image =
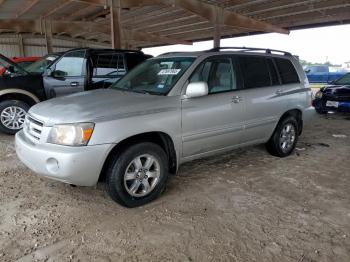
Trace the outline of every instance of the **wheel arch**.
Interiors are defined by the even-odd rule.
[[[166,133],[159,131],[152,132],[147,132],[134,135],[124,139],[117,144],[111,149],[106,158],[101,171],[99,178],[99,180],[103,180],[105,178],[107,169],[108,169],[110,163],[115,155],[120,153],[131,145],[143,142],[151,142],[156,144],[160,146],[164,150],[167,155],[168,159],[168,166],[170,174],[176,174],[177,168],[177,156],[174,142],[170,135]]]
[[[295,108],[287,111],[281,116],[278,123],[279,123],[284,119],[287,117],[292,116],[297,120],[298,124],[298,135],[300,136],[302,132],[303,128],[303,121],[302,110],[298,109],[300,108]],[[276,128],[278,124],[277,124],[275,128]]]
[[[40,99],[36,96],[33,94],[25,90],[17,89],[7,89],[5,90],[1,90],[0,93],[0,102],[2,102],[8,100],[18,100],[26,103],[30,106],[32,106],[35,104],[40,102]]]

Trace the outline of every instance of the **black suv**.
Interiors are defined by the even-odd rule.
[[[113,83],[120,79],[126,72],[145,60],[151,57],[140,51],[128,50],[100,49],[81,48],[68,51],[60,56],[50,55],[51,63],[45,64],[45,68],[38,66],[37,62],[25,69],[17,65],[5,57],[0,54],[0,67],[4,67],[6,70],[0,80],[0,131],[9,134],[14,134],[22,128],[25,118],[26,113],[32,105],[45,100],[56,97],[83,91],[103,88],[107,88]]]

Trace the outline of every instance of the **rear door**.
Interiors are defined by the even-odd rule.
[[[218,56],[206,60],[199,65],[188,82],[194,82],[203,81],[208,83],[209,93],[207,96],[182,100],[182,130],[183,152],[183,157],[188,158],[193,157],[238,145],[241,141],[244,124],[243,111],[244,113],[244,98],[242,94],[243,91],[239,90],[239,80],[237,67],[233,60],[229,57]]]
[[[270,136],[280,116],[287,106],[285,99],[286,98],[279,95],[284,89],[280,84],[275,64],[273,59],[265,56],[247,55],[239,56],[239,64],[243,76],[244,86],[245,106],[246,104],[245,117],[245,131],[243,137],[243,143],[255,143],[267,140]]]
[[[86,76],[86,50],[73,50],[75,51],[68,52],[64,55],[56,62],[51,66],[43,76],[43,81],[47,96],[49,98],[57,97],[84,91]],[[59,77],[53,75],[58,71]]]

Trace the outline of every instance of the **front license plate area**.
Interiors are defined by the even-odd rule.
[[[333,107],[338,108],[339,106],[339,102],[335,101],[327,101],[326,104],[327,107]]]

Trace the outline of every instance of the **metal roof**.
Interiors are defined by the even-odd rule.
[[[288,33],[288,29],[315,27],[330,24],[337,24],[350,23],[350,0],[299,0],[295,1],[279,0],[251,0],[247,1],[239,0],[208,0],[204,1],[196,0],[119,0],[121,11],[120,15],[121,27],[123,31],[123,41],[128,43],[127,47],[144,47],[164,44],[181,43],[188,43],[194,40],[212,39],[215,27],[219,27],[221,37],[231,37],[266,32],[280,32]],[[44,28],[48,23],[54,37],[65,37],[90,40],[103,43],[110,43],[110,14],[108,6],[111,0],[0,0],[0,35],[8,33],[35,34],[42,34]],[[218,12],[217,16],[212,12]]]

